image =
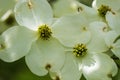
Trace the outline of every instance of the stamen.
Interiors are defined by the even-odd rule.
[[[110,6],[101,5],[99,9],[98,10],[99,14],[101,17],[105,17],[105,16],[107,12],[107,11],[111,11],[112,10],[108,7]]]
[[[47,40],[52,36],[52,32],[50,28],[49,29],[48,25],[45,24],[43,25],[38,28],[38,32],[41,39],[46,40]]]
[[[78,44],[74,47],[73,48],[73,54],[77,57],[84,56],[87,52],[86,46],[83,44]]]
[[[29,0],[28,1],[27,6],[28,4],[29,9],[32,9],[33,5],[31,1]]]

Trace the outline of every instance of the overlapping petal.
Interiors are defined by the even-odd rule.
[[[98,15],[97,10],[91,7],[85,5],[81,3],[79,3],[78,6],[78,14],[86,16],[84,17],[87,18],[88,21],[91,22],[95,21],[102,20]]]
[[[116,56],[120,59],[120,40],[119,40],[113,45],[113,49],[111,49]]]
[[[120,51],[120,40],[116,38],[120,37],[119,36],[115,31],[111,31],[107,33],[105,39],[107,45],[113,53],[114,54],[118,57],[120,58],[120,53],[119,55]]]
[[[117,13],[113,14],[109,12],[108,12],[106,16],[106,20],[107,20],[109,26],[119,34],[120,34],[120,26],[119,28],[120,22],[120,12],[115,12]]]
[[[34,43],[29,53],[26,57],[26,62],[31,71],[36,74],[40,76],[46,75],[48,72],[49,71],[53,71],[53,72],[58,70],[63,66],[65,58],[64,47],[59,43],[60,42],[56,40],[58,39],[53,38],[49,39],[51,40],[45,41],[38,39],[37,42]]]
[[[52,19],[53,15],[52,10],[50,6],[46,0],[19,0],[15,7],[14,12],[15,10],[15,15],[17,22],[21,25],[29,28],[35,30],[37,29],[39,25],[44,24],[48,24],[49,26],[52,22]]]
[[[108,48],[105,42],[105,41],[104,37],[107,32],[104,30],[107,30],[107,25],[103,22],[96,21],[92,23],[91,22],[89,29],[90,27],[91,35],[92,33],[92,38],[90,42],[87,44],[89,45],[87,45],[89,50],[93,52],[102,52],[108,50]]]
[[[119,4],[120,4],[120,0],[113,0],[115,1],[111,0],[94,0],[92,5],[94,8],[98,8],[102,5],[105,5],[110,7],[112,11],[113,10],[114,11],[115,10],[119,10],[120,9]]]
[[[79,2],[76,1],[78,0],[59,0],[57,1],[53,4],[53,6],[54,16],[57,17],[59,17],[70,14],[76,14],[77,13],[77,9]],[[62,5],[62,6],[61,7],[61,5]]]
[[[88,26],[87,21],[83,16],[79,15],[75,15],[71,16],[68,16],[60,18],[54,25],[53,23],[53,36],[57,38],[59,40],[61,40],[59,41],[65,45],[66,46],[70,46],[68,47],[75,46],[73,45],[81,42],[82,43],[87,43],[90,39],[91,36],[90,31],[87,30],[87,28],[89,25]]]
[[[76,59],[74,59],[72,54],[67,52],[66,55],[65,63],[64,65],[60,70],[60,72],[59,70],[56,74],[52,75],[54,74],[51,74],[51,77],[56,80],[55,78],[59,77],[60,79],[61,80],[79,80],[80,79],[82,75],[82,71],[79,70],[78,65],[78,63],[77,65],[75,60]]]
[[[105,41],[106,43],[109,48],[112,47],[112,46],[116,40],[119,35],[114,31],[109,31],[105,36]]]
[[[6,47],[0,52],[0,58],[5,61],[8,62],[12,62],[17,60],[26,55],[30,49],[33,42],[34,41],[35,41],[37,37],[35,32],[28,29],[22,26],[23,27],[19,26],[14,26],[16,27],[13,27],[7,30],[1,35],[3,39],[4,40],[2,44]]]
[[[92,62],[88,60],[88,63],[92,65],[89,65],[89,66],[85,64],[83,68],[82,69],[84,75],[87,80],[113,80],[111,78],[116,75],[117,71],[117,67],[114,61],[108,56],[102,53],[98,53],[100,54],[94,54],[90,57],[94,60]]]

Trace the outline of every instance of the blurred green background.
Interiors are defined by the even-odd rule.
[[[0,80],[51,80],[49,76],[46,76],[40,77],[36,75],[31,72],[30,71],[26,65],[24,59],[24,58],[21,59],[15,62],[11,63],[7,63],[0,60]]]

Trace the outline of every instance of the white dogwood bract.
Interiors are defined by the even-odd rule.
[[[110,49],[113,53],[114,54],[119,58],[120,58],[120,53],[119,55],[120,51],[120,42],[119,38],[116,42],[116,40],[119,35],[114,31],[111,31],[106,34],[106,38],[105,39],[106,43]]]
[[[50,6],[47,2],[46,0],[20,0],[16,5],[14,10],[15,12],[15,17],[18,23],[21,25],[33,30],[37,30],[39,28],[37,27],[43,24],[51,25],[53,20],[51,19],[53,19],[53,15],[52,10]]]
[[[105,42],[105,38],[104,40],[106,33],[107,35],[108,30],[107,32],[108,26],[103,22],[99,21],[95,21],[95,22],[90,23],[89,29],[92,35],[91,41],[89,43],[88,47],[94,51],[97,52],[95,51],[100,52],[104,52],[108,50],[108,48]],[[101,45],[101,43],[102,43],[102,44]]]
[[[50,75],[53,80],[56,80],[58,78],[60,80],[79,80],[80,79],[82,75],[81,70],[79,70],[78,65],[75,60],[75,56],[74,58],[73,55],[72,55],[67,52],[66,53],[65,63],[63,67],[64,68],[62,68],[58,71],[55,73],[50,72]]]
[[[74,14],[77,13],[77,10],[79,2],[76,0],[58,0],[54,3],[56,4],[53,4],[53,9],[54,15],[55,17],[59,17],[70,14]]]
[[[29,53],[26,57],[26,62],[28,66],[31,70],[32,72],[40,76],[46,75],[48,73],[47,69],[47,67],[49,71],[56,71],[62,67],[64,63],[65,55],[62,53],[64,53],[64,49],[61,45],[56,39],[53,38],[48,41],[41,41],[40,39],[38,40],[37,41],[35,44],[33,44],[31,49]],[[35,63],[34,65],[32,64]]]
[[[7,30],[4,32],[3,33],[1,36],[3,40],[4,41],[0,44],[2,44],[6,47],[1,51],[0,49],[0,58],[5,61],[8,62],[12,62],[17,60],[26,55],[31,47],[33,41],[35,41],[37,37],[36,38],[36,34],[35,32],[28,29],[22,26],[23,27],[19,26],[14,26],[16,27],[12,27]]]
[[[113,14],[109,12],[108,12],[106,16],[106,21],[107,19],[108,24],[112,30],[115,30],[120,36],[120,26],[119,28],[120,22],[120,11],[116,12],[115,14]]]
[[[89,30],[87,30],[89,25],[90,24],[85,24],[88,22],[86,18],[80,15],[73,15],[64,17],[61,18],[57,21],[56,22],[53,26],[53,34],[54,32],[53,36],[54,36],[60,40],[60,42],[64,44],[66,46],[72,46],[76,43],[79,43],[80,41],[83,42],[87,42],[85,43],[89,42],[90,38],[91,38],[91,34]]]
[[[114,61],[108,56],[104,54],[98,53],[100,54],[93,54],[93,56],[91,57],[93,60],[91,63],[91,66],[90,63],[88,63],[90,65],[87,65],[83,63],[84,64],[82,69],[83,73],[83,74],[87,80],[98,80],[96,79],[101,80],[105,80],[103,79],[108,80],[113,80],[111,78],[116,75],[117,71],[117,67]],[[88,62],[89,62],[91,61],[88,60]]]

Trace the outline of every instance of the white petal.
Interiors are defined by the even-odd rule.
[[[109,29],[106,23],[105,23],[101,21],[95,21],[90,23],[90,27],[91,33],[93,30],[93,35],[95,33],[99,33],[100,35],[104,37],[104,36]]]
[[[120,60],[120,40],[119,40],[115,43],[114,44],[112,49],[111,49],[116,56],[119,57]]]
[[[60,18],[53,26],[53,36],[55,36],[59,41],[60,39],[60,42],[64,44],[66,46],[70,46],[70,47],[75,45],[73,44],[83,43],[87,43],[90,39],[91,35],[89,31],[87,30],[83,30],[83,28],[87,28],[88,26],[88,24],[86,18],[82,17],[84,16],[78,15],[72,15],[74,16],[69,16]]]
[[[109,12],[108,12],[106,16],[106,20],[107,20],[109,26],[119,34],[120,34],[120,25],[119,27],[120,23],[120,11],[118,14],[117,12],[114,14],[113,14]]]
[[[60,0],[56,1],[53,5],[54,16],[57,17],[59,17],[70,14],[74,14],[77,13],[77,9],[78,5],[79,1],[78,3],[76,0]],[[62,5],[62,6],[61,7],[61,5]]]
[[[36,38],[36,33],[24,27],[16,26],[14,27],[13,27],[5,31],[2,35],[4,41],[3,44],[5,45],[5,49],[0,52],[0,58],[5,61],[8,62],[12,62],[17,60],[26,55],[30,49],[33,42],[34,41],[35,41],[37,37]]]
[[[55,80],[57,80],[54,78],[59,77],[60,79],[61,80],[80,80],[81,76],[82,76],[82,72],[80,70],[79,72],[78,64],[76,64],[76,60],[72,57],[74,56],[71,52],[67,52],[66,55],[66,57],[64,65],[62,69],[60,69],[60,71],[53,75],[52,73],[51,77]]]
[[[118,36],[118,34],[114,31],[109,31],[105,36],[105,41],[108,47],[110,48],[113,44],[115,40]]]
[[[90,23],[91,22],[98,20],[101,20],[101,18],[99,17],[96,9],[89,7],[81,3],[79,3],[78,6],[78,11],[79,15],[84,15]]]
[[[85,67],[83,66],[92,66],[95,62],[93,58],[93,55],[95,55],[89,52],[87,52],[87,54],[81,59],[81,63],[82,65],[81,69]]]
[[[99,54],[94,54],[90,57],[94,60],[92,62],[90,61],[87,62],[92,65],[86,65],[84,62],[84,66],[82,70],[83,70],[83,73],[86,79],[89,80],[112,80],[111,77],[115,76],[117,72],[117,70],[118,70],[116,65],[114,61],[108,56],[102,53],[97,53]]]
[[[120,9],[119,4],[120,6],[120,0],[94,0],[92,5],[95,9],[97,7],[98,8],[102,5],[104,5],[109,6],[112,10],[116,10]]]
[[[50,6],[46,0],[19,0],[15,7],[14,12],[15,10],[15,15],[16,19],[19,24],[27,27],[31,29],[37,29],[38,26],[42,24],[49,24],[47,25],[51,24],[52,20],[51,20],[53,15],[52,14],[52,10]]]
[[[102,22],[96,22],[98,21],[91,23],[89,29],[90,27],[90,30],[92,34],[91,38],[92,38],[90,42],[89,42],[87,46],[90,51],[95,52],[102,52],[108,50],[108,48],[106,44],[105,45],[104,35],[107,33],[103,31],[104,27],[108,26],[106,24]]]
[[[65,57],[64,49],[63,47],[56,39],[52,38],[50,40],[46,41],[44,41],[40,39],[35,43],[33,45],[29,53],[26,57],[26,62],[31,71],[36,74],[40,76],[46,75],[48,72],[49,71],[45,68],[51,68],[48,70],[53,72],[60,69],[63,65]]]

